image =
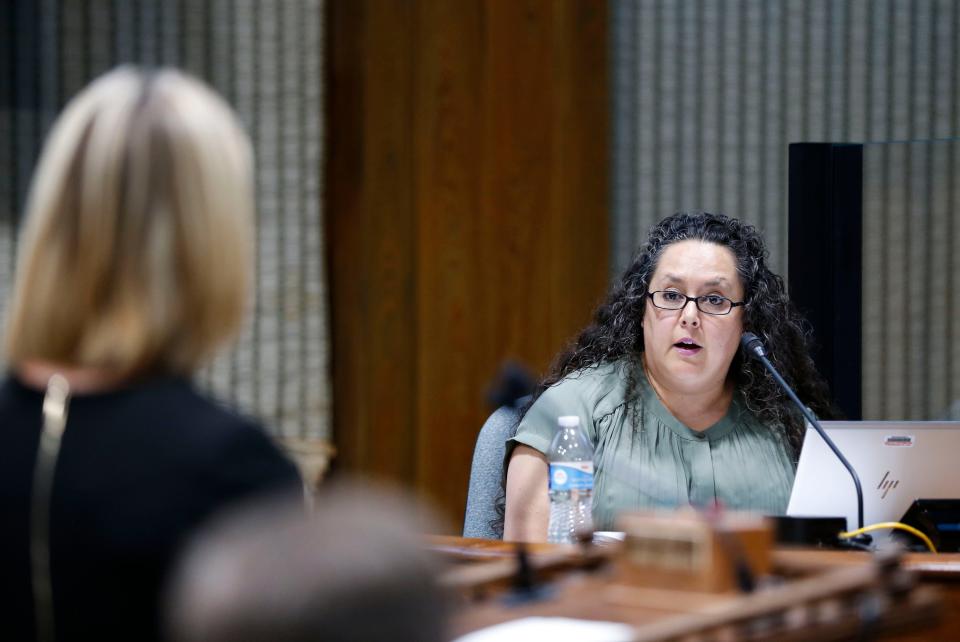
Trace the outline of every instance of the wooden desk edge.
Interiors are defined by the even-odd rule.
[[[869,560],[871,556],[869,552],[832,550],[826,549],[780,547],[773,550],[773,565],[775,569],[784,572],[808,572],[831,567],[863,563]],[[902,559],[903,567],[915,572],[925,578],[941,580],[960,581],[960,553],[942,553],[938,554],[922,553],[905,553]]]
[[[869,552],[793,547],[776,547],[773,552],[774,568],[779,570],[803,572],[842,565],[864,563],[872,557]],[[518,543],[486,539],[439,535],[427,535],[426,540],[429,549],[446,556],[466,561],[473,560],[495,559],[514,556]],[[960,553],[906,553],[903,557],[903,565],[925,577],[960,580]],[[575,546],[540,543],[525,543],[527,550],[531,555],[555,555],[566,551],[573,555],[578,554]]]

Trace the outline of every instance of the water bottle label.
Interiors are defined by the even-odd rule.
[[[593,474],[594,468],[592,462],[551,462],[550,467],[550,490],[564,491],[569,490],[592,490],[594,481]]]

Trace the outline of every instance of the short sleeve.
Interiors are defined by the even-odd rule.
[[[565,379],[545,391],[528,410],[519,425],[515,436],[508,441],[507,446],[509,451],[517,444],[524,444],[542,453],[546,452],[555,433],[558,417],[568,415],[576,415],[593,441],[593,426],[591,411],[581,394],[581,387],[576,379]]]
[[[505,470],[516,444],[526,445],[545,454],[556,431],[558,417],[576,415],[592,443],[596,444],[597,436],[596,417],[607,412],[606,408],[623,392],[619,368],[613,364],[604,364],[576,372],[545,390],[525,414],[519,425],[515,436],[507,441],[505,456]]]

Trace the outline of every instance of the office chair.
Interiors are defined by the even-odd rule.
[[[503,475],[503,461],[505,453],[505,441],[515,434],[519,417],[519,411],[530,397],[519,399],[514,405],[504,405],[493,412],[483,425],[477,437],[471,468],[463,531],[463,537],[494,539],[502,539],[502,515],[498,514],[496,505],[502,491]],[[500,522],[495,528],[492,523],[496,520]]]

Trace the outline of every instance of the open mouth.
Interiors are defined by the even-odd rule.
[[[685,338],[673,344],[675,347],[685,354],[692,354],[697,352],[703,348],[691,339]]]

